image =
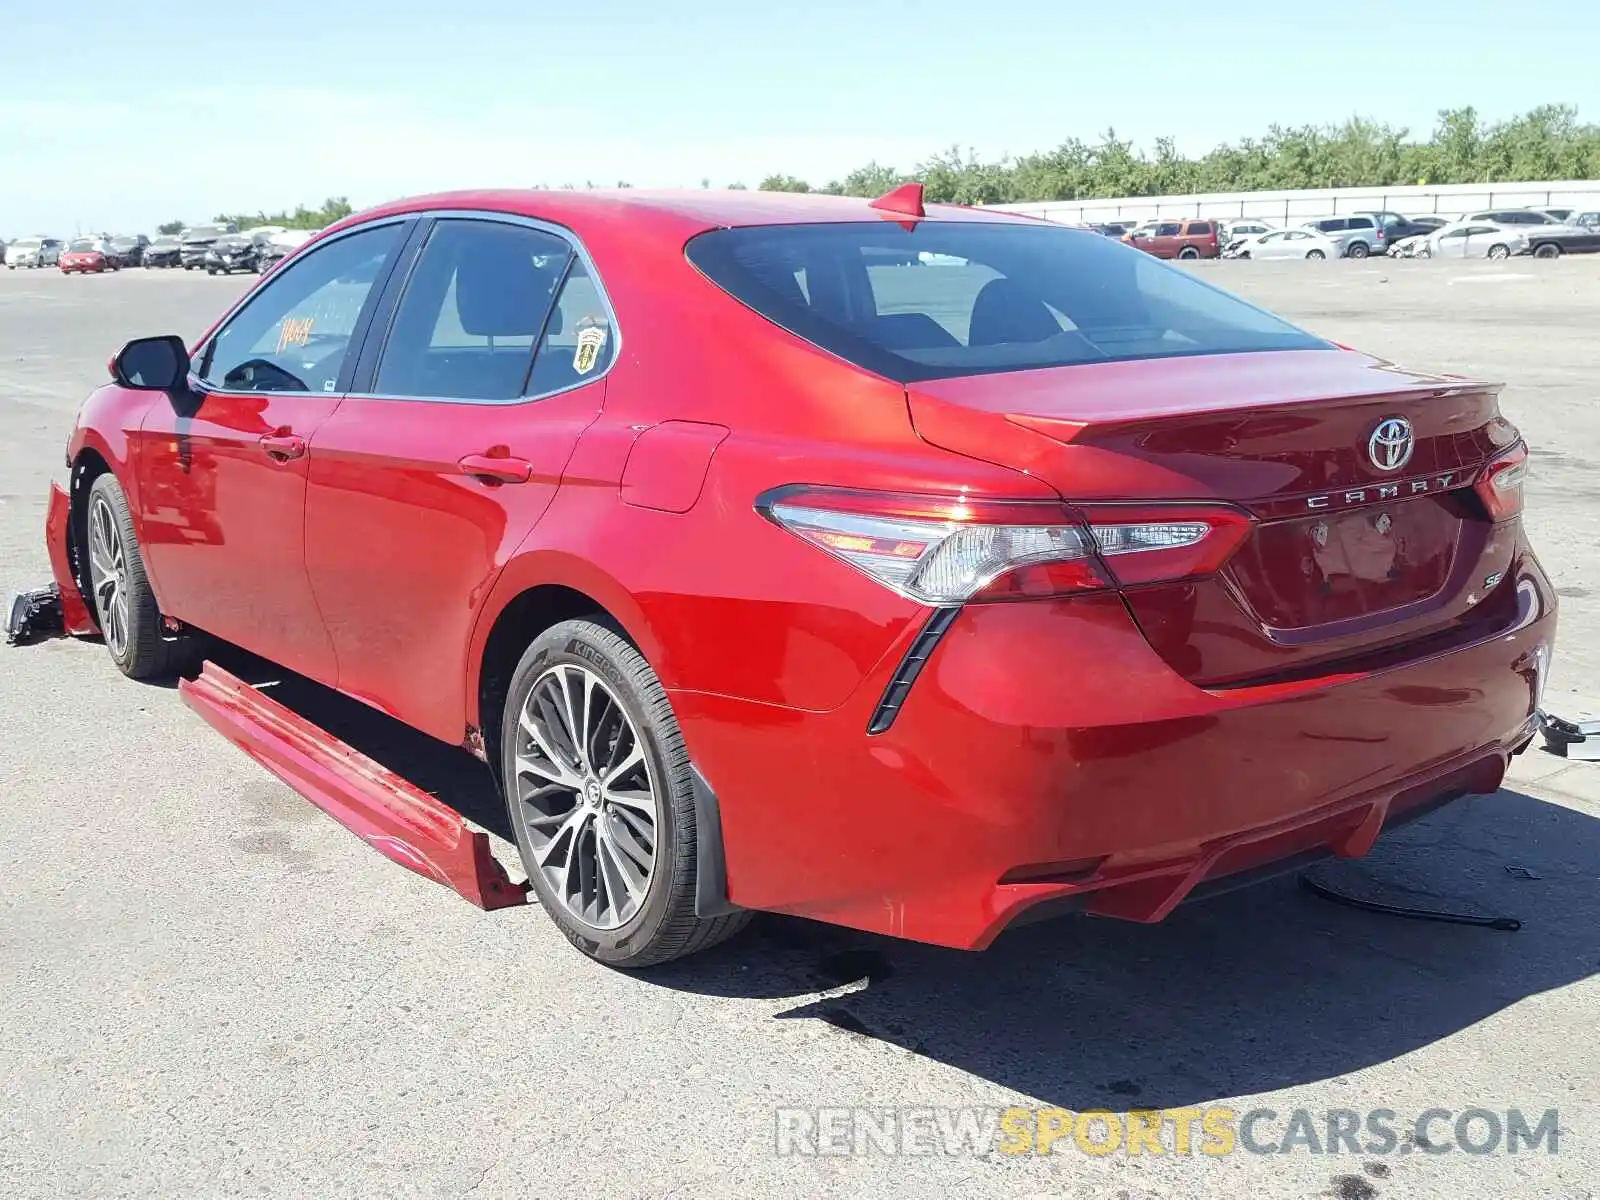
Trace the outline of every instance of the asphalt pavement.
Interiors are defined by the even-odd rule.
[[[92,640],[0,650],[0,1197],[63,1197],[940,1197],[1592,1197],[1600,1193],[1600,769],[1530,751],[1501,793],[1460,802],[1386,839],[1370,858],[1331,875],[1352,891],[1524,921],[1520,932],[1402,920],[1331,905],[1282,880],[1184,908],[1157,927],[1076,918],[1011,930],[986,954],[962,954],[770,916],[725,947],[637,977],[607,970],[577,955],[534,906],[487,914],[375,854],[213,732],[169,688],[125,681]],[[1527,527],[1565,603],[1550,704],[1570,713],[1600,694],[1600,257],[1544,263],[1202,264],[1207,277],[1337,340],[1414,365],[1506,379],[1504,409],[1533,446]],[[44,496],[78,405],[126,337],[199,330],[251,281],[159,272],[69,278],[48,272],[0,272],[0,591],[45,582]],[[281,698],[504,834],[483,771],[470,759],[319,689],[291,681]],[[1200,1140],[1206,1109],[1258,1114],[1247,1138]],[[1174,1112],[1161,1154],[1128,1137],[1142,1110]],[[1506,1150],[1517,1120],[1534,1129],[1554,1110],[1537,1144]],[[1175,1153],[1171,1130],[1199,1108],[1189,1153]]]

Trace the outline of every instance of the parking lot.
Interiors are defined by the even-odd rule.
[[[1011,930],[985,955],[968,955],[770,916],[728,945],[638,977],[611,972],[580,956],[533,907],[486,914],[373,853],[214,733],[170,689],[123,680],[97,643],[60,640],[0,653],[0,779],[0,1194],[6,1197],[422,1195],[992,1197],[1592,1197],[1600,1194],[1600,984],[1600,768],[1529,751],[1499,794],[1460,802],[1387,838],[1368,859],[1333,870],[1351,889],[1409,903],[1521,918],[1520,933],[1392,918],[1330,905],[1283,879],[1182,909],[1158,926],[1072,918]],[[1197,272],[1334,340],[1415,366],[1507,380],[1502,406],[1533,448],[1526,525],[1565,605],[1548,705],[1569,714],[1600,693],[1600,256],[1544,262],[1206,262]],[[44,583],[43,500],[78,405],[128,336],[201,330],[252,279],[134,270],[101,277],[0,271],[0,590]],[[1402,1137],[1390,1151],[1316,1153],[1302,1141],[1280,1153],[1092,1153],[1069,1135],[1048,1155],[979,1148],[782,1154],[784,1121],[821,1120],[819,1108],[979,1113],[1012,1107],[1129,1111],[1217,1106],[1273,1110],[1257,1138],[1283,1144],[1292,1114],[1391,1109]],[[503,836],[488,777],[473,760],[308,684],[287,680],[278,696]],[[1559,1113],[1559,1146],[1477,1154],[1404,1135],[1425,1110]]]

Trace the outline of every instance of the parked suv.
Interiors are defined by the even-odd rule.
[[[1448,223],[1445,218],[1434,216],[1412,218],[1396,213],[1384,211],[1370,211],[1358,215],[1373,217],[1384,236],[1385,245],[1383,249],[1374,248],[1373,253],[1384,252],[1404,238],[1431,234]]]
[[[1380,220],[1372,214],[1361,213],[1347,216],[1330,217],[1304,222],[1303,227],[1321,232],[1340,247],[1340,256],[1359,259],[1386,252],[1388,237]]]
[[[1219,222],[1212,219],[1183,219],[1147,222],[1125,236],[1122,240],[1159,258],[1168,259],[1218,258],[1223,247],[1219,238]]]

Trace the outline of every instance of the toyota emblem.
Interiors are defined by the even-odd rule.
[[[1405,466],[1411,459],[1414,449],[1414,437],[1411,423],[1403,417],[1390,417],[1379,422],[1368,441],[1368,455],[1374,466],[1381,471],[1396,471]]]

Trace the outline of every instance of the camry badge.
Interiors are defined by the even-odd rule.
[[[1403,417],[1389,417],[1379,422],[1368,440],[1368,455],[1374,466],[1381,471],[1395,471],[1405,466],[1411,458],[1414,450],[1414,438],[1411,423]]]

